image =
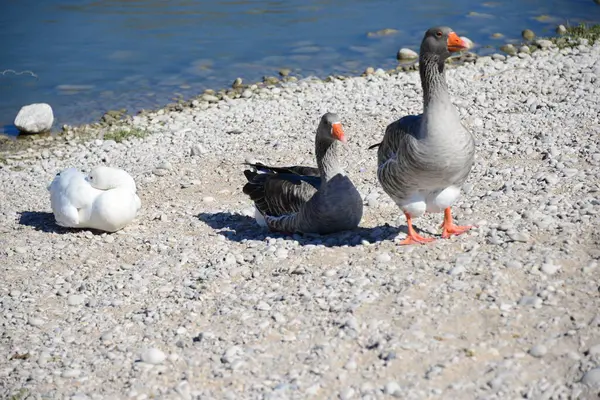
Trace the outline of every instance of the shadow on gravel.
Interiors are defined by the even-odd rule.
[[[257,225],[254,219],[244,215],[226,212],[219,212],[217,213],[199,213],[198,218],[209,226],[217,231],[217,233],[232,241],[240,242],[246,240],[257,240],[261,241],[268,237],[273,238],[283,238],[290,237],[290,235],[271,232]],[[293,239],[298,241],[302,245],[323,245],[327,247],[348,246],[359,246],[364,239],[370,243],[379,242],[385,240],[392,240],[402,231],[406,232],[406,227],[402,225],[401,229],[387,225],[371,228],[367,228],[359,227],[353,230],[324,235],[293,234]]]
[[[34,228],[39,231],[57,233],[66,233],[72,230],[71,229],[60,226],[56,224],[55,219],[53,213],[47,212],[25,211],[20,213],[19,224],[22,225],[30,226]]]

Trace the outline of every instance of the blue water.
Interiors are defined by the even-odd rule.
[[[188,98],[208,88],[217,89],[228,86],[238,75],[248,82],[260,80],[263,75],[275,75],[282,67],[291,68],[294,74],[302,76],[361,72],[367,66],[393,67],[398,48],[406,46],[417,49],[425,29],[440,24],[451,26],[458,34],[467,36],[479,44],[478,52],[486,52],[486,45],[500,45],[520,38],[521,29],[531,28],[539,35],[551,35],[558,23],[600,23],[600,7],[592,0],[510,0],[504,1],[432,0],[411,1],[391,0],[291,0],[284,1],[242,0],[217,1],[212,0],[0,0],[0,70],[31,71],[16,75],[9,71],[0,76],[0,126],[11,124],[21,106],[36,102],[47,102],[53,106],[56,125],[92,122],[109,109],[127,108],[131,114],[142,108],[153,108],[170,103],[177,94]],[[398,34],[379,38],[368,38],[367,33],[385,28],[398,29]],[[491,39],[491,33],[504,33],[504,39]]]

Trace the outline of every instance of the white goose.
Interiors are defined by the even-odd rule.
[[[467,44],[448,27],[437,27],[429,29],[425,34],[420,49],[419,66],[423,95],[423,114],[406,116],[390,124],[387,128],[382,142],[371,147],[379,146],[377,176],[384,190],[397,204],[406,216],[408,228],[408,236],[401,244],[425,243],[435,240],[418,235],[412,226],[412,218],[422,216],[426,211],[435,213],[444,212],[443,232],[441,237],[446,238],[466,232],[471,226],[458,226],[454,224],[450,208],[460,195],[460,188],[468,176],[474,161],[474,141],[472,135],[462,124],[458,112],[450,99],[444,73],[445,60],[454,52],[467,48]]]
[[[116,168],[100,166],[93,169],[88,177],[75,168],[69,168],[58,173],[48,188],[50,192],[51,207],[58,225],[71,228],[88,228],[111,232],[120,230],[132,221],[141,207],[141,202],[136,193],[136,186],[134,180],[126,171]]]

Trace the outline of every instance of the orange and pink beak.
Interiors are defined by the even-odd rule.
[[[332,136],[337,140],[342,141],[340,142],[345,143],[347,142],[345,136],[341,123],[337,122],[337,123],[332,124]]]
[[[447,43],[447,47],[449,52],[457,52],[466,49],[468,49],[468,44],[464,41],[454,32],[450,32],[448,35]]]

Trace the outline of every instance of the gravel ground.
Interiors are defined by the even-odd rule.
[[[461,236],[424,246],[400,247],[393,239],[405,237],[405,219],[376,182],[376,152],[366,148],[381,139],[386,125],[404,114],[421,112],[421,93],[418,72],[388,75],[381,70],[370,76],[325,82],[306,80],[248,94],[247,98],[207,103],[178,112],[159,112],[133,119],[133,126],[152,132],[148,137],[123,141],[64,142],[49,149],[24,151],[0,168],[0,309],[0,398],[102,399],[255,399],[339,398],[344,399],[594,399],[600,391],[600,299],[599,295],[600,221],[600,44],[561,50],[554,48],[504,59],[486,57],[446,72],[454,101],[477,140],[476,164],[454,213],[459,223],[475,223],[479,227]],[[313,137],[319,118],[327,110],[340,114],[349,142],[348,171],[364,197],[366,208],[359,230],[321,237],[283,236],[262,231],[253,223],[251,202],[241,192],[245,159],[284,164],[313,163]],[[138,220],[112,236],[55,226],[46,187],[57,171],[73,165],[87,171],[102,162],[127,169],[136,179],[143,204]],[[427,234],[440,235],[441,213],[415,221]]]

